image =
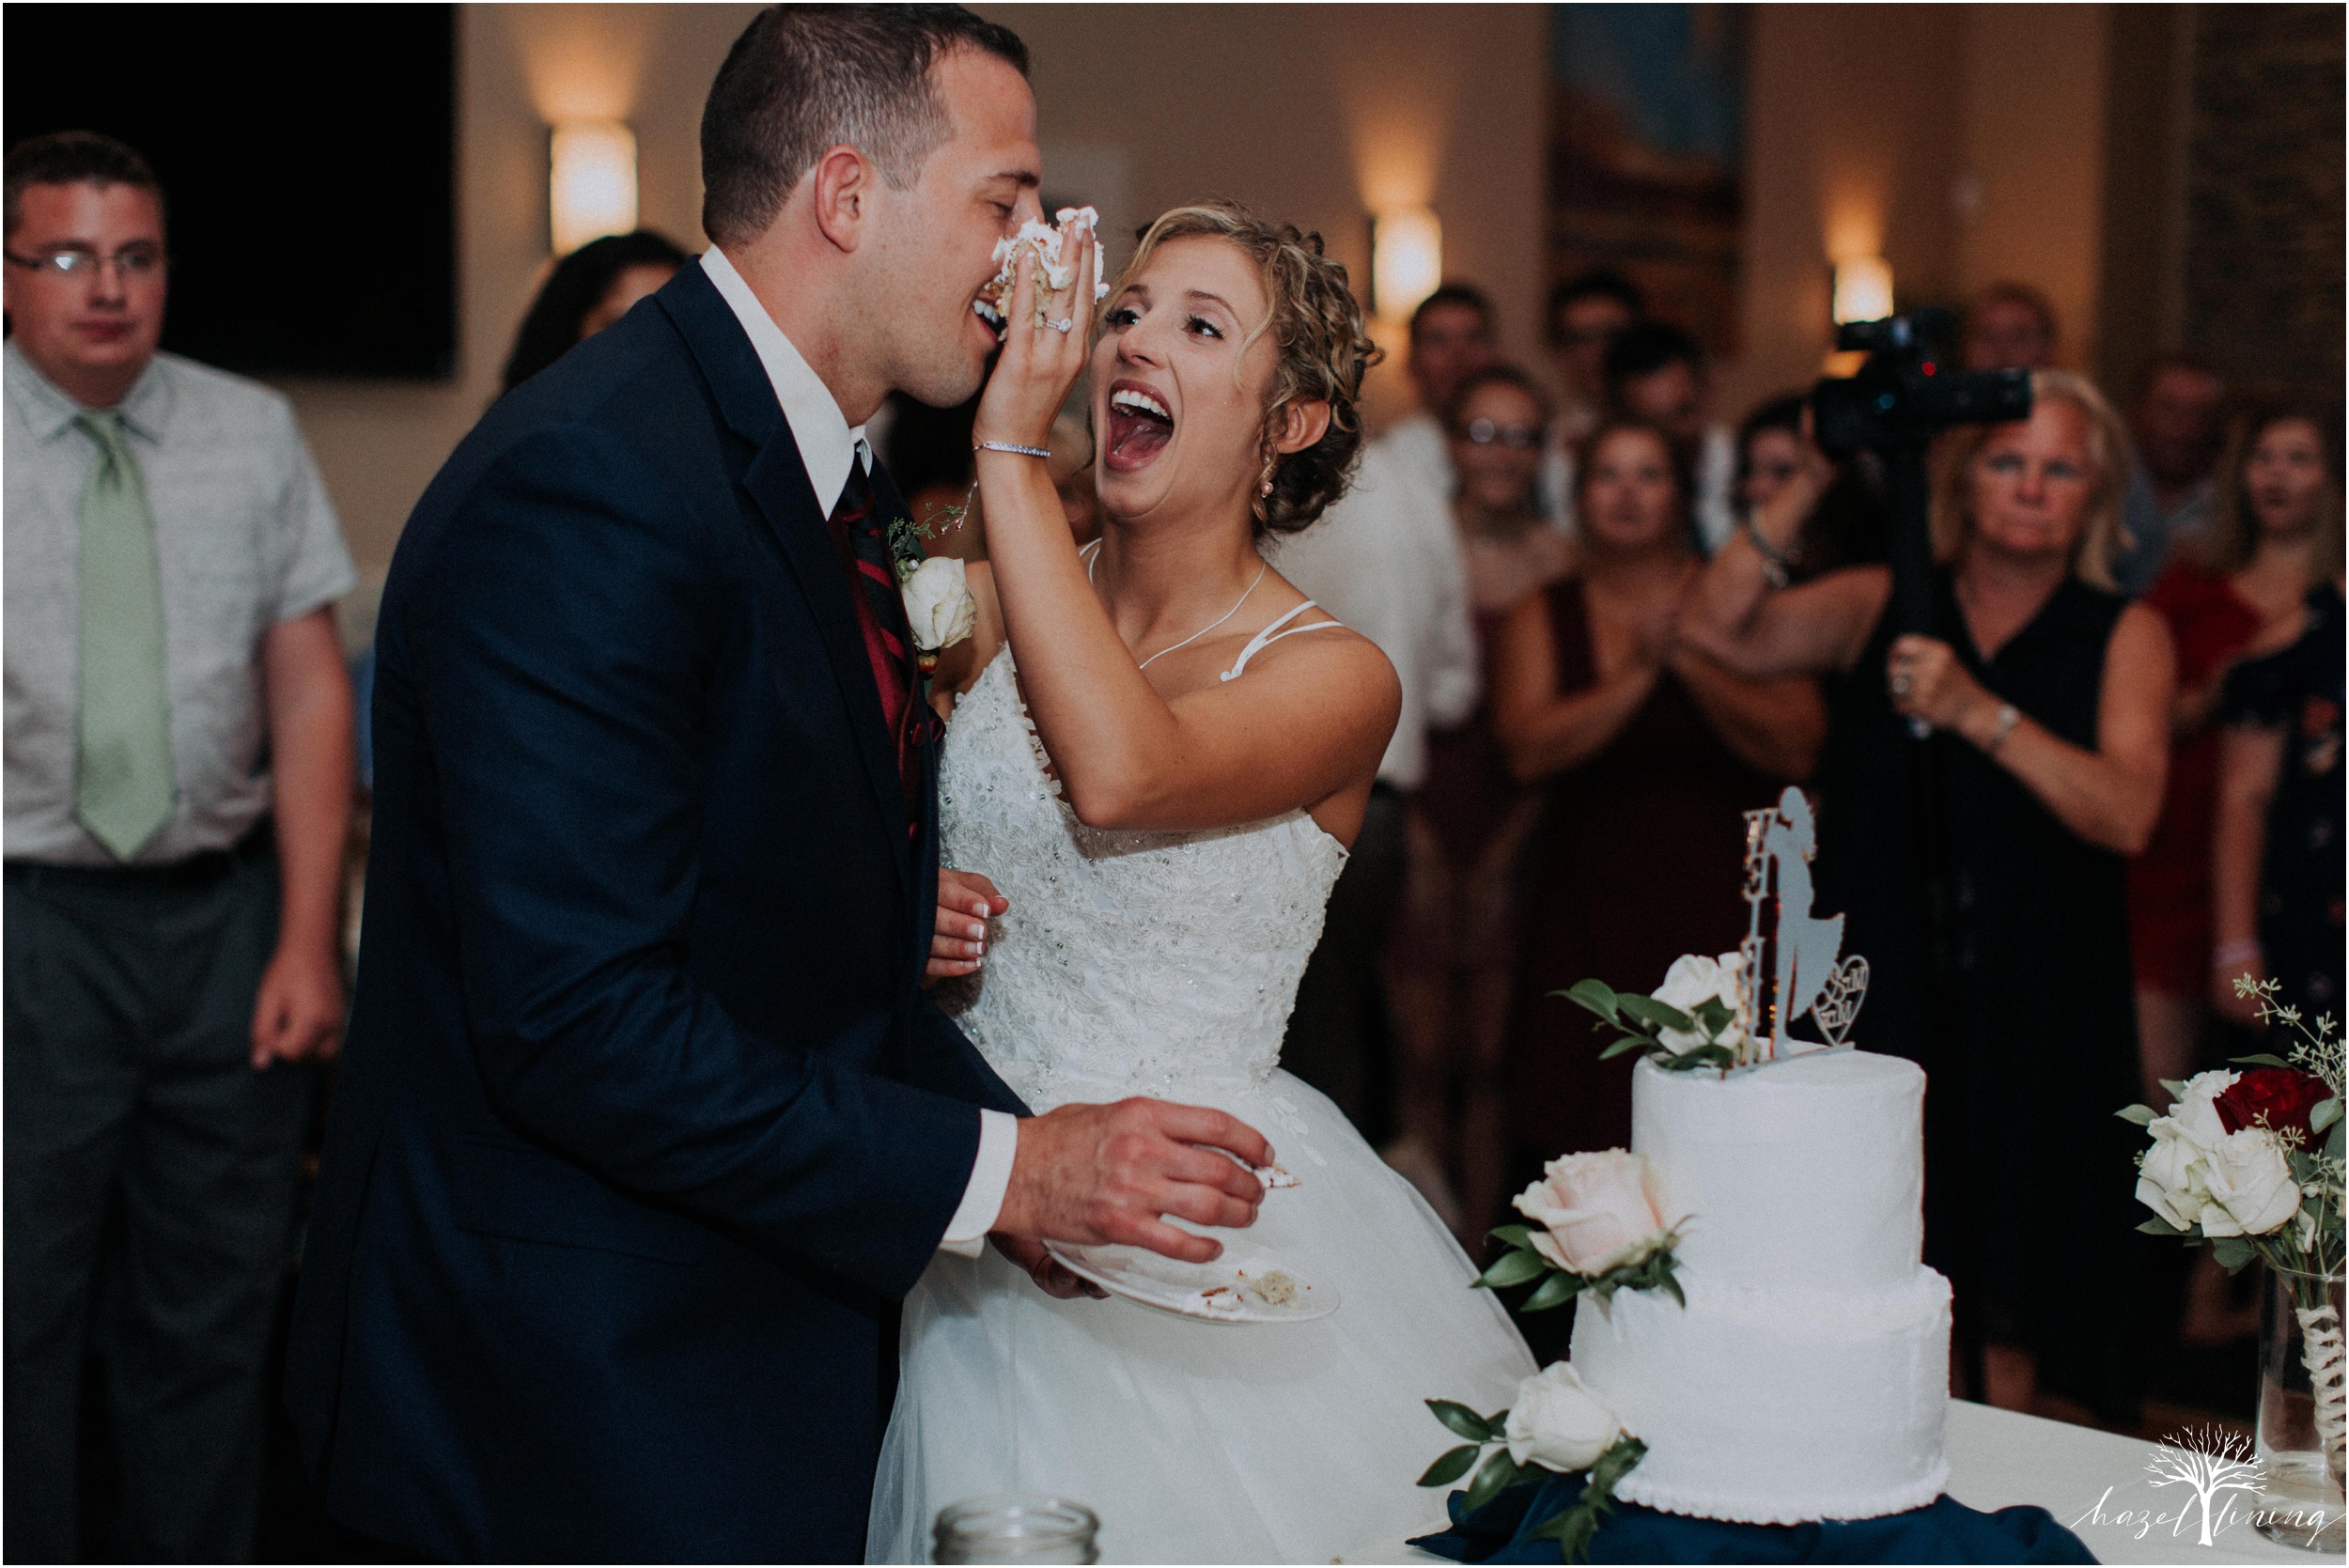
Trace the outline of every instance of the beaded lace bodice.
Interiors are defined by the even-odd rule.
[[[988,876],[1011,905],[993,926],[982,971],[941,990],[941,999],[1000,1074],[1034,1109],[1128,1093],[1163,1094],[1203,1079],[1261,1082],[1273,1071],[1298,984],[1321,930],[1325,904],[1346,852],[1301,809],[1247,826],[1189,832],[1096,830],[1082,824],[1062,798],[1019,697],[1008,649],[992,661],[955,710],[941,754],[940,802],[945,864]]]

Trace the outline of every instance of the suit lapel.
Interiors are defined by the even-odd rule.
[[[733,312],[694,262],[689,265],[657,295],[699,364],[730,429],[753,445],[754,454],[737,483],[776,540],[807,605],[845,706],[877,807],[889,830],[901,885],[911,879],[903,787],[851,594],[856,591],[844,573],[825,514],[819,508],[797,444],[763,368]]]

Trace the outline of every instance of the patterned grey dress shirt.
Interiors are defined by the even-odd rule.
[[[118,406],[153,520],[161,582],[177,802],[170,821],[137,856],[138,864],[163,864],[235,844],[271,808],[260,646],[270,628],[331,604],[352,588],[356,575],[325,489],[286,399],[270,389],[175,355],[160,352]],[[11,860],[101,866],[117,862],[74,818],[79,505],[97,444],[72,422],[83,408],[38,372],[11,343],[0,354],[5,379],[5,855]]]

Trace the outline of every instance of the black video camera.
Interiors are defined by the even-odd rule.
[[[1867,351],[1870,357],[1855,377],[1818,380],[1812,395],[1815,439],[1822,451],[1837,458],[1860,451],[1922,446],[1942,429],[1957,424],[2007,422],[2029,417],[2032,394],[2027,370],[1965,372],[1944,363],[1937,349],[1947,338],[1954,320],[1945,309],[1922,309],[1906,315],[1838,327],[1837,349]]]

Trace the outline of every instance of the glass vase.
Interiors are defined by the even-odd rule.
[[[1049,1564],[1089,1564],[1097,1562],[1097,1517],[1086,1507],[1062,1498],[1007,1492],[965,1499],[940,1510],[935,1524],[934,1561],[941,1564],[1014,1563]]]
[[[2278,1543],[2339,1558],[2344,1550],[2343,1277],[2316,1275],[2270,1265],[2263,1295],[2256,1456],[2265,1472],[2260,1499],[2251,1520],[2262,1534]]]

